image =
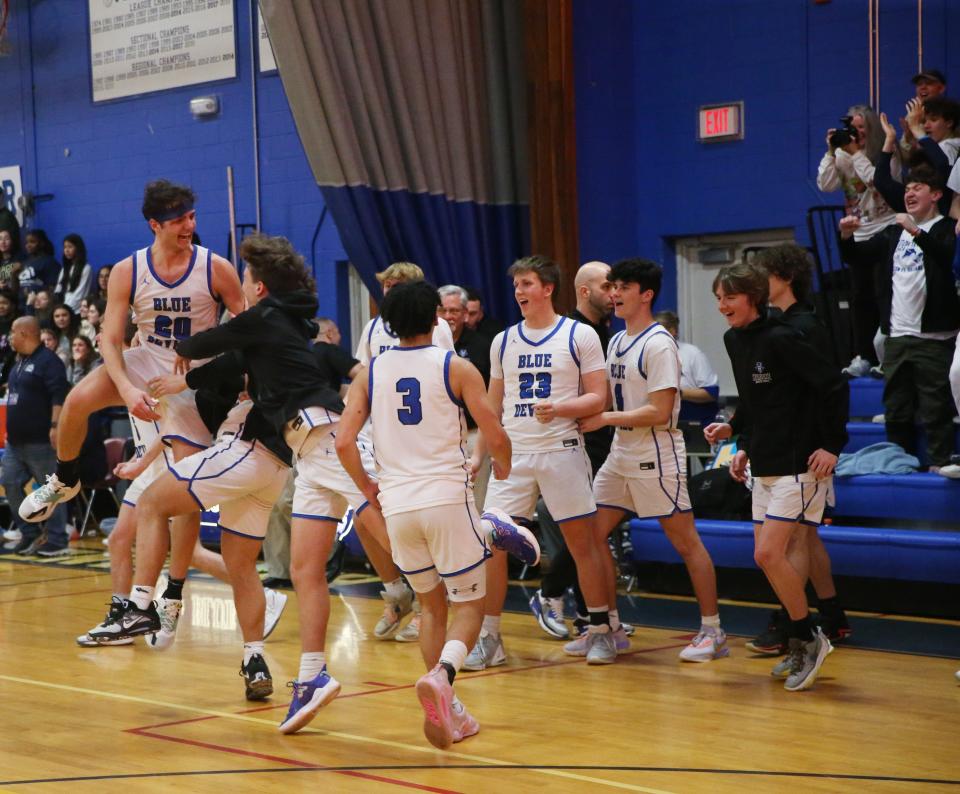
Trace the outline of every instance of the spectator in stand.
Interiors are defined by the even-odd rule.
[[[842,190],[845,196],[846,214],[859,217],[862,225],[857,234],[857,241],[866,240],[895,222],[895,214],[874,184],[878,165],[883,158],[884,177],[894,182],[899,179],[901,167],[899,156],[883,157],[884,133],[879,117],[869,106],[855,105],[847,110],[857,137],[851,135],[848,143],[838,147],[837,130],[829,129],[826,136],[827,148],[818,168],[817,187],[824,192]],[[879,324],[875,278],[878,261],[850,268],[854,357],[843,371],[850,378],[867,376],[872,368],[879,364],[873,341]]]
[[[6,203],[0,202],[0,231],[8,231],[11,237],[13,250],[19,251],[21,246],[21,233],[20,226],[15,214],[6,206]]]
[[[849,215],[840,220],[840,251],[846,262],[883,262],[882,278],[878,279],[880,291],[881,328],[887,336],[884,358],[884,402],[887,439],[914,455],[917,447],[915,420],[917,414],[926,431],[931,472],[949,465],[953,446],[953,413],[949,377],[960,320],[960,308],[952,266],[956,243],[953,221],[941,215],[937,203],[942,195],[943,181],[930,167],[916,166],[909,175],[904,199],[908,213],[897,214],[897,223],[867,241],[858,242],[853,238],[861,219]]]
[[[80,334],[72,339],[72,359],[66,370],[67,378],[71,386],[75,386],[85,376],[102,363],[100,358],[91,341],[87,336]]]
[[[926,69],[914,76],[911,81],[914,84],[917,98],[923,101],[946,93],[947,83],[945,76],[939,70],[933,69]]]
[[[13,239],[9,231],[0,229],[0,289],[12,291],[14,295],[18,295],[19,285],[19,274],[23,266],[19,250],[14,246]]]
[[[478,290],[471,287],[466,288],[468,296],[467,309],[465,323],[469,329],[477,332],[490,341],[501,331],[505,328],[504,324],[498,320],[485,315],[482,298]]]
[[[53,307],[51,295],[51,291],[45,288],[42,288],[30,294],[25,313],[29,315],[35,316],[42,329],[52,327],[52,319]]]
[[[960,151],[960,103],[942,96],[936,96],[921,103],[918,99],[911,99],[907,104],[907,115],[905,122],[911,142],[917,145],[908,158],[908,164],[911,169],[923,164],[928,165],[941,176],[941,184],[945,184]],[[904,186],[888,175],[889,162],[897,151],[896,132],[884,113],[880,113],[880,119],[886,137],[875,175],[875,185],[891,208],[898,212],[905,212]],[[940,211],[945,214],[949,212],[952,196],[941,189]]]
[[[92,275],[92,269],[87,260],[87,251],[83,240],[78,234],[69,234],[64,238],[63,247],[63,267],[55,291],[58,301],[66,304],[75,312],[79,313],[81,302],[90,290]]]
[[[41,328],[41,341],[42,345],[56,354],[57,352],[58,343],[57,336],[51,328]]]
[[[80,319],[68,305],[62,303],[55,306],[52,313],[52,330],[57,336],[57,347],[56,352],[66,366],[72,358],[72,340],[80,331]]]
[[[7,406],[7,444],[3,460],[2,479],[12,516],[21,533],[21,541],[13,550],[18,554],[54,557],[68,554],[65,505],[58,505],[46,523],[43,534],[43,524],[25,522],[19,516],[19,507],[24,498],[24,487],[31,478],[39,482],[55,467],[56,457],[54,449],[57,422],[68,387],[63,362],[40,343],[40,328],[35,318],[23,317],[15,321],[11,335],[12,344],[17,354],[17,362],[10,375]]]
[[[334,391],[340,393],[344,383],[349,383],[361,368],[360,362],[341,347],[339,343],[342,338],[339,329],[334,321],[328,318],[318,318],[317,322],[320,327],[320,331],[313,346],[314,357],[323,379]]]
[[[719,378],[704,352],[692,344],[679,341],[679,316],[671,311],[665,310],[656,313],[654,317],[677,341],[681,367],[680,395],[681,399],[680,419],[697,419],[707,422],[712,421],[717,414]]]
[[[91,290],[87,297],[92,300],[101,300],[106,301],[107,297],[107,285],[110,273],[112,269],[112,265],[103,265],[97,272],[95,285]]]
[[[15,292],[3,288],[0,292],[0,387],[5,387],[15,358],[15,352],[11,344],[10,337],[13,325],[18,316]]]
[[[81,333],[92,341],[94,348],[99,352],[99,338],[102,321],[106,311],[106,301],[99,299],[86,299],[87,305],[87,313],[85,318],[81,322]]]
[[[58,281],[61,268],[54,255],[53,244],[42,229],[29,230],[25,237],[25,258],[19,278],[20,302],[22,306],[31,306],[36,293],[42,290],[52,291]]]

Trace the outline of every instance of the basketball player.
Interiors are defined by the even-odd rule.
[[[511,444],[486,400],[483,379],[474,366],[454,353],[431,345],[440,301],[435,287],[421,280],[394,286],[383,300],[382,315],[399,338],[399,346],[377,355],[352,383],[335,448],[345,469],[371,504],[381,503],[394,559],[417,593],[422,607],[420,647],[428,672],[416,682],[416,692],[425,713],[424,734],[440,750],[478,732],[479,725],[453,693],[453,682],[480,630],[483,612],[484,564],[490,553],[474,502],[466,453],[465,405],[486,437],[496,478],[510,472]],[[379,485],[366,474],[356,441],[368,417],[372,419],[372,434],[380,474]],[[447,598],[452,604],[453,619],[447,629]],[[485,513],[483,518],[501,523],[500,519]]]
[[[597,334],[591,327],[556,313],[552,300],[560,278],[559,266],[545,256],[531,256],[516,261],[509,270],[523,321],[498,334],[491,344],[489,398],[514,446],[511,477],[490,483],[485,504],[515,518],[531,519],[539,493],[560,528],[576,564],[578,577],[591,621],[586,638],[586,658],[590,664],[608,664],[616,659],[616,642],[609,623],[605,565],[594,534],[593,519],[596,509],[591,489],[590,467],[576,419],[601,412],[606,400],[603,351]],[[496,553],[487,566],[487,591],[484,622],[480,636],[464,666],[469,671],[505,664],[506,658],[500,633],[500,617],[507,591],[507,567],[504,555]],[[483,455],[482,435],[471,460],[475,471]]]
[[[388,639],[392,637],[401,642],[416,642],[419,634],[419,621],[418,605],[392,559],[390,549],[374,542],[367,532],[358,526],[358,536],[371,563],[383,582],[385,589],[381,594],[385,602],[384,612],[373,631],[376,639]],[[364,366],[368,366],[373,357],[398,344],[398,338],[381,315],[371,319],[362,331],[355,357]],[[375,275],[385,295],[397,284],[424,280],[424,274],[420,267],[410,262],[396,262]],[[432,339],[435,346],[449,350],[455,349],[449,324],[443,322],[434,327]],[[369,452],[369,426],[360,435],[360,445],[369,475],[374,472],[372,456]],[[399,629],[402,618],[412,610],[416,613],[404,629]]]
[[[743,482],[749,456],[754,482],[752,494],[756,560],[790,616],[788,657],[774,668],[772,675],[786,678],[785,689],[795,691],[811,688],[832,646],[820,628],[812,625],[805,589],[806,580],[791,563],[786,551],[800,524],[818,526],[823,516],[828,481],[847,438],[848,385],[828,353],[814,347],[795,329],[767,314],[769,287],[767,272],[750,264],[722,268],[713,283],[719,309],[731,328],[723,335],[737,384],[740,402],[731,424],[714,422],[703,431],[710,444],[739,432],[739,449],[730,465],[731,476]]]
[[[45,520],[58,504],[72,499],[80,490],[78,458],[90,414],[107,407],[125,404],[130,413],[143,420],[161,421],[161,435],[169,444],[175,460],[210,443],[210,434],[201,421],[191,394],[182,394],[160,405],[147,394],[147,380],[173,371],[175,342],[217,325],[220,301],[235,315],[245,308],[237,274],[230,262],[191,242],[196,226],[195,195],[190,188],[161,180],[147,184],[141,211],[155,237],[152,245],[115,264],[110,273],[106,314],[101,335],[101,351],[105,366],[92,372],[71,390],[61,412],[57,436],[58,471],[23,501],[19,514],[30,523]],[[131,306],[138,326],[140,345],[124,350],[124,332]],[[172,568],[184,571],[193,547],[192,538],[184,560],[178,558]],[[198,532],[199,516],[190,520]]]
[[[682,432],[677,429],[681,366],[677,344],[673,336],[652,318],[652,307],[662,283],[662,269],[654,263],[640,258],[617,262],[609,273],[616,316],[625,321],[627,327],[612,338],[607,353],[607,370],[614,409],[579,420],[582,432],[591,432],[603,427],[616,428],[610,454],[597,474],[593,490],[598,509],[595,526],[598,544],[606,544],[607,536],[630,512],[642,518],[656,518],[687,567],[700,608],[702,626],[694,639],[679,655],[683,661],[704,662],[727,656],[726,637],[720,626],[714,565],[696,530],[686,485],[686,454]],[[610,604],[616,604],[616,570],[607,556],[607,589]],[[585,654],[587,645],[578,638],[564,648],[569,655]],[[611,628],[619,630],[619,615],[610,611]]]

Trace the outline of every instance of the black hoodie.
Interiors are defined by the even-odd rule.
[[[849,387],[838,367],[829,360],[829,351],[820,349],[796,329],[789,326],[781,319],[763,315],[745,328],[728,330],[723,337],[732,365],[739,395],[739,404],[731,424],[740,437],[740,447],[748,453],[753,476],[779,476],[799,474],[808,471],[807,459],[820,447],[838,456],[847,441],[846,423],[849,411]]]
[[[268,295],[255,306],[243,312],[224,324],[179,341],[175,348],[179,355],[189,359],[209,358],[231,350],[241,351],[249,378],[247,391],[265,419],[282,438],[285,423],[296,417],[301,408],[322,407],[338,414],[343,413],[343,403],[338,394],[331,390],[324,380],[311,351],[311,343],[318,329],[313,320],[318,307],[317,296],[305,290]]]

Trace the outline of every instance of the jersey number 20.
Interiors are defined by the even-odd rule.
[[[172,318],[168,315],[158,315],[155,319],[155,332],[156,336],[164,338],[173,338],[179,340],[185,339],[191,337],[191,318],[181,316]]]
[[[397,410],[398,419],[402,425],[416,425],[422,421],[421,388],[419,381],[415,378],[407,377],[399,379],[396,383],[396,391],[402,395],[402,408]]]

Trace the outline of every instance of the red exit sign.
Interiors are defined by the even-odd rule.
[[[701,106],[699,112],[698,140],[708,142],[743,139],[743,101],[729,104]]]

